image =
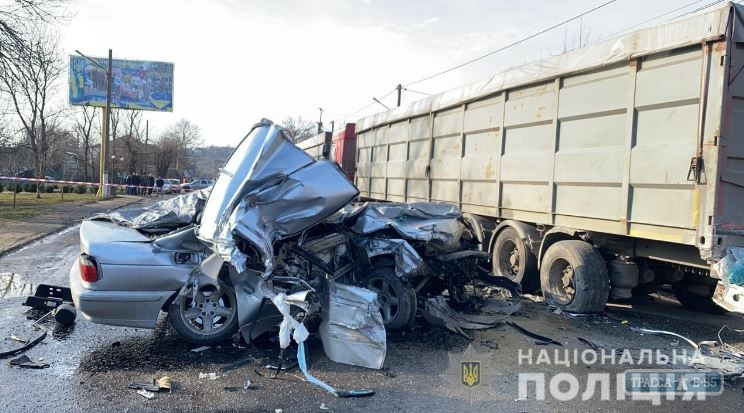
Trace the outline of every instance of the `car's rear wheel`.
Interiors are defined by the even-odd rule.
[[[178,334],[187,341],[200,345],[215,345],[224,342],[236,332],[238,327],[237,312],[237,303],[234,292],[223,287],[217,287],[213,285],[205,284],[199,286],[195,297],[190,291],[185,295],[179,295],[170,306],[168,317],[169,321]]]

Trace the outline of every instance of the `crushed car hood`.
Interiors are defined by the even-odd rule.
[[[273,268],[273,243],[277,240],[296,234],[324,220],[358,195],[358,191],[335,163],[325,160],[316,161],[286,138],[282,130],[266,119],[256,124],[236,149],[220,172],[205,206],[198,234],[199,239],[211,245],[224,261],[231,263],[240,273],[246,270],[246,257],[236,245],[235,234],[252,244],[261,254],[264,273],[267,277]]]

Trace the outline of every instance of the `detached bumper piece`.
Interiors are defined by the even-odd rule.
[[[66,302],[69,303],[73,302],[70,288],[43,284],[39,284],[33,296],[28,296],[23,305],[46,311],[50,311],[55,309]]]

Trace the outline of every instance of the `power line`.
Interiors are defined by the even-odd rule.
[[[611,38],[615,36],[626,32],[630,30],[660,18],[678,11],[688,7],[694,4],[699,3],[704,0],[697,0],[692,2],[664,13],[648,19],[641,22],[625,28],[604,37],[607,38]]]
[[[407,84],[406,86],[411,86],[447,73],[480,60],[524,42],[535,37],[545,33],[572,21],[580,18],[599,9],[618,1],[616,0],[610,0],[600,5],[566,20],[517,41],[478,57],[452,67],[432,75],[423,78]]]
[[[407,88],[403,88],[403,90],[427,96],[431,96],[431,94],[423,92],[412,90]]]
[[[681,14],[674,17],[675,18],[669,19],[672,20],[678,18],[682,16],[697,12],[705,9],[719,3],[723,2],[725,0],[717,0],[702,6],[698,8]]]
[[[618,0],[611,0],[598,6],[552,26],[498,49],[473,59],[437,73],[407,84],[408,86],[423,82],[483,59],[494,54],[512,47],[570,22],[611,4]],[[643,21],[623,29],[605,37],[605,39],[613,37],[650,22],[679,11],[698,3],[704,0],[696,0]],[[371,107],[397,90],[393,89],[378,99],[373,97],[373,102],[345,116],[346,117],[352,116]],[[674,17],[670,20],[692,13],[699,11],[724,1],[726,0],[717,0],[690,11],[683,13]],[[430,94],[405,88],[403,90],[428,96],[432,96]],[[735,3],[743,4],[744,0],[734,0]],[[598,43],[599,39],[591,45]]]
[[[371,107],[377,103],[381,100],[387,97],[397,90],[397,88],[394,88],[380,98],[373,97],[373,102],[368,104],[357,110],[344,116],[344,118],[350,117],[355,115]]]

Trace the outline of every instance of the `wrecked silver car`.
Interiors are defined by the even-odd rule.
[[[385,330],[406,327],[420,312],[427,321],[464,334],[463,329],[489,328],[518,306],[518,284],[485,274],[481,263],[488,255],[479,251],[477,238],[456,206],[438,203],[351,203],[359,192],[334,162],[314,159],[290,142],[279,127],[265,120],[254,126],[221,170],[214,187],[151,205],[143,209],[97,216],[83,222],[80,229],[82,251],[78,262],[70,269],[70,283],[75,304],[86,319],[103,324],[154,328],[161,310],[167,312],[170,324],[186,341],[204,345],[221,343],[238,332],[247,343],[278,325],[281,348],[288,347],[292,338],[300,345],[309,334],[303,321],[308,317],[320,317],[319,334],[331,360],[380,369],[385,355]],[[484,300],[477,309],[489,307],[500,315],[469,314],[462,310],[473,309],[472,295],[477,281],[489,283],[500,291],[495,298],[502,306]]]

